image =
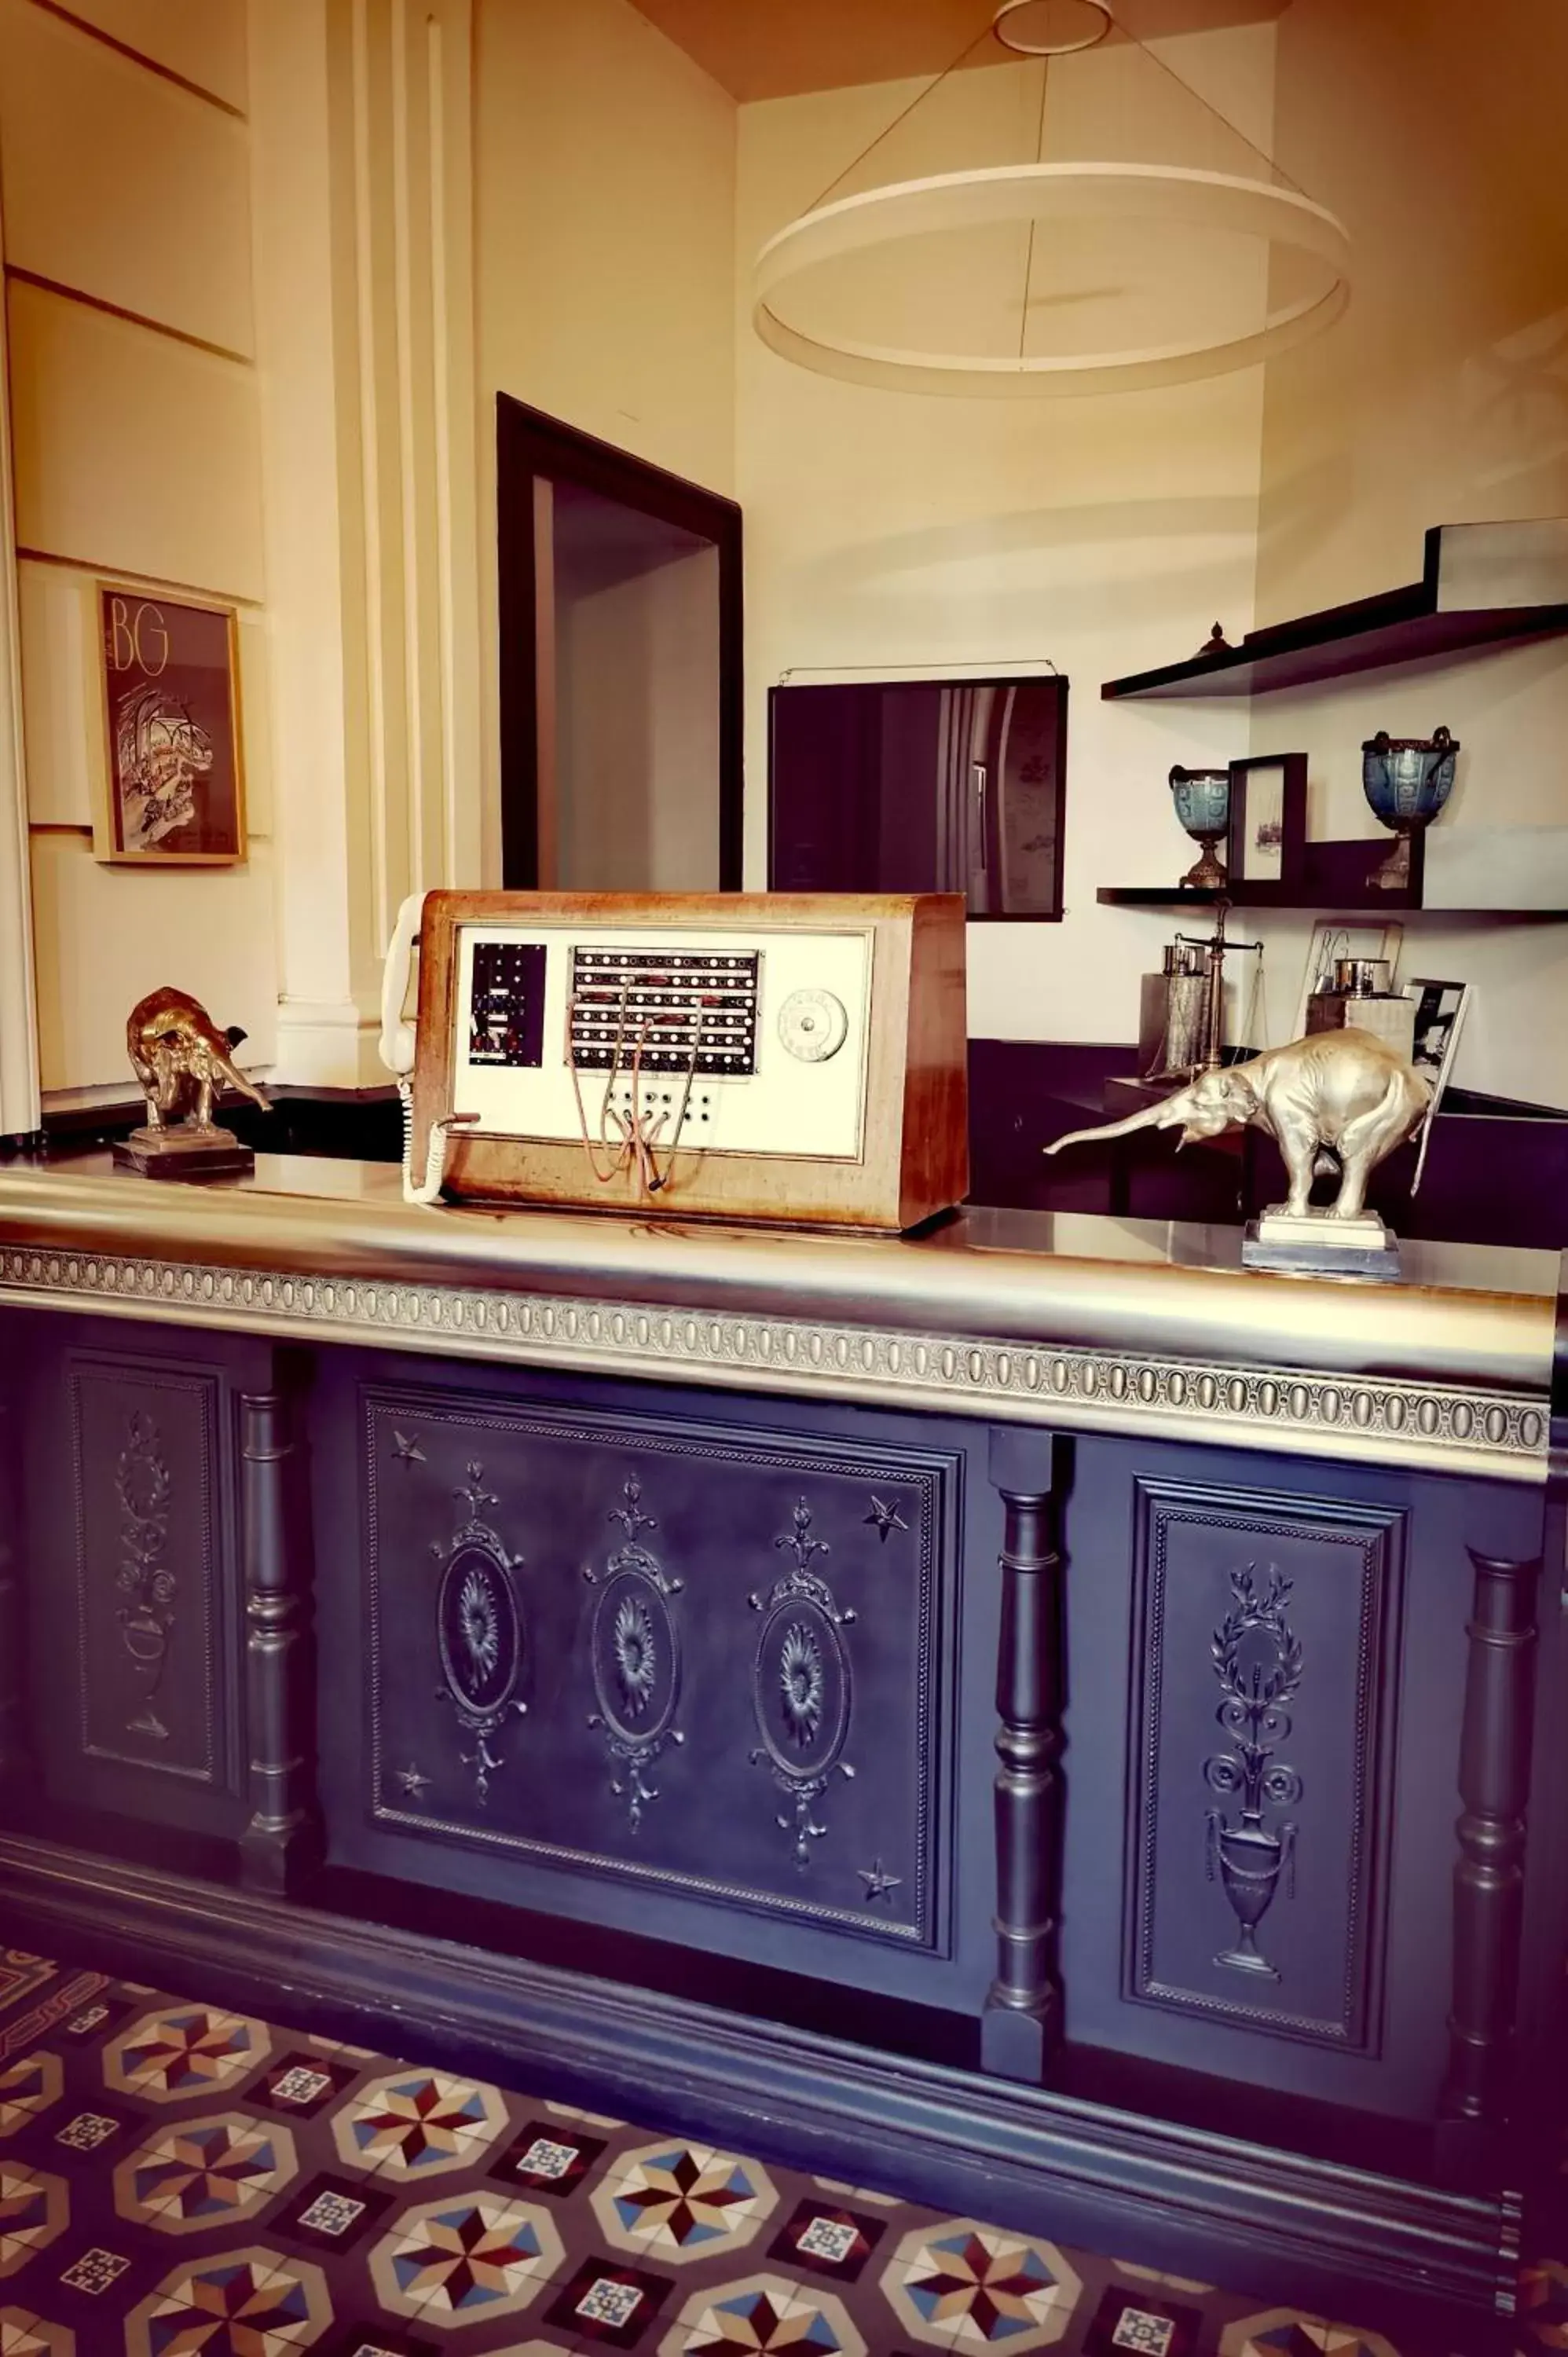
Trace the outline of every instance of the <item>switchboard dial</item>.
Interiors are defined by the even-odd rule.
[[[800,1062],[816,1063],[830,1060],[843,1045],[847,1035],[848,1017],[842,1000],[824,989],[809,988],[794,991],[782,1002],[778,1019],[779,1037],[788,1052]]]

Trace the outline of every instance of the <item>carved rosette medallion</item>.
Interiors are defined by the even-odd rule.
[[[142,1695],[141,1706],[126,1721],[127,1730],[166,1742],[169,1734],[155,1706],[166,1670],[178,1582],[164,1559],[167,1538],[172,1478],[160,1452],[160,1435],[152,1418],[137,1410],[127,1420],[125,1443],[116,1465],[116,1491],[120,1510],[121,1560],[115,1585],[126,1600],[116,1611],[124,1644]]]
[[[1303,1781],[1295,1770],[1273,1757],[1290,1733],[1292,1721],[1286,1707],[1302,1683],[1302,1647],[1284,1615],[1294,1582],[1272,1566],[1262,1593],[1258,1592],[1255,1564],[1230,1573],[1231,1607],[1212,1637],[1211,1660],[1224,1695],[1216,1716],[1234,1748],[1209,1757],[1202,1770],[1210,1790],[1223,1796],[1240,1795],[1240,1821],[1231,1824],[1227,1812],[1212,1808],[1207,1814],[1208,1875],[1212,1881],[1216,1867],[1240,1929],[1238,1941],[1214,1959],[1220,1965],[1276,1980],[1281,1976],[1257,1947],[1257,1927],[1273,1903],[1282,1874],[1294,1899],[1296,1825],[1288,1820],[1275,1830],[1265,1823],[1265,1810],[1291,1808],[1302,1796]]]
[[[852,1717],[852,1667],[842,1631],[855,1620],[854,1609],[840,1609],[828,1584],[811,1567],[814,1555],[829,1553],[828,1544],[811,1535],[811,1514],[803,1499],[794,1510],[792,1532],[776,1538],[775,1545],[794,1555],[794,1567],[776,1581],[766,1596],[753,1591],[749,1607],[764,1615],[753,1664],[753,1700],[761,1743],[748,1754],[752,1764],[767,1763],[790,1806],[775,1822],[792,1837],[797,1864],[803,1869],[811,1861],[811,1843],[826,1835],[827,1824],[816,1821],[816,1810],[835,1773],[852,1780],[855,1770],[842,1758]]]
[[[473,1771],[477,1799],[487,1805],[491,1777],[506,1762],[491,1747],[508,1715],[525,1716],[527,1706],[514,1695],[524,1663],[524,1631],[510,1577],[523,1558],[509,1555],[501,1539],[481,1515],[499,1500],[483,1488],[483,1466],[469,1462],[465,1483],[452,1492],[467,1507],[467,1516],[450,1544],[432,1545],[431,1554],[444,1565],[435,1601],[436,1637],[444,1683],[435,1692],[453,1707],[461,1731],[474,1738],[474,1750],[459,1754],[463,1764]]]
[[[599,1590],[591,1631],[590,1659],[597,1707],[588,1717],[589,1727],[602,1732],[612,1766],[611,1792],[627,1801],[630,1831],[638,1832],[645,1807],[659,1797],[659,1788],[649,1783],[648,1773],[666,1749],[685,1741],[674,1722],[681,1687],[681,1638],[670,1601],[682,1591],[684,1581],[667,1575],[657,1558],[639,1542],[639,1531],[657,1528],[656,1519],[640,1512],[640,1485],[634,1475],[624,1484],[622,1506],[611,1510],[606,1519],[621,1523],[627,1537],[602,1570],[585,1566],[583,1578]]]

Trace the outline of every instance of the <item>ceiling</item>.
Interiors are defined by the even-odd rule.
[[[984,33],[994,13],[995,0],[633,0],[639,10],[739,102],[940,72]],[[1273,18],[1280,14],[1286,0],[1117,0],[1116,21],[1139,40]],[[975,62],[999,62],[1007,53],[987,41],[976,53]]]

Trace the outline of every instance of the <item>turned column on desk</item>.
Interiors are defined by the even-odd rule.
[[[982,2028],[982,2066],[991,2072],[1035,2083],[1043,2082],[1061,2031],[1061,1991],[1057,1961],[1063,1796],[1058,1767],[1063,1700],[1061,1565],[1054,1544],[1057,1491],[1065,1469],[1066,1443],[1055,1437],[1020,1428],[991,1431],[988,1474],[1003,1501],[1002,1604],[996,1680],[998,1770],[994,1803],[997,1971],[988,1993]]]
[[[285,1383],[265,1392],[242,1394],[240,1404],[242,1494],[245,1598],[249,1824],[242,1841],[242,1877],[252,1887],[285,1891],[320,1857],[321,1845],[315,1786],[315,1678],[310,1619],[310,1546],[294,1437],[294,1401]]]

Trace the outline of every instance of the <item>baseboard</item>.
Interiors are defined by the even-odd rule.
[[[1519,2201],[1380,2177],[951,2068],[910,2061],[696,2004],[45,1843],[0,1835],[0,1910],[8,1939],[59,1943],[81,1958],[301,2024],[332,2028],[389,2050],[521,2073],[530,2090],[690,2132],[718,2133],[759,2156],[1165,2269],[1397,2332],[1436,2330],[1445,2350],[1463,2319],[1478,2351],[1486,2321],[1511,2309]]]

